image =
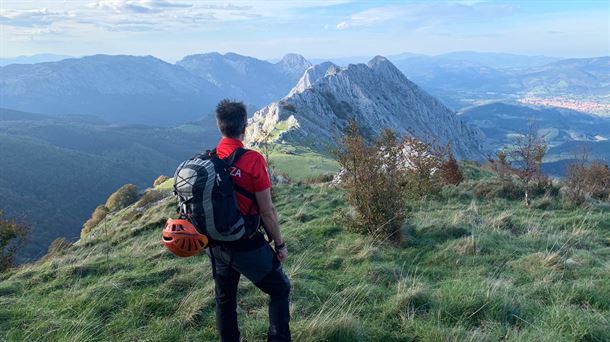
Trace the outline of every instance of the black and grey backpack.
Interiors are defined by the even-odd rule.
[[[215,149],[195,156],[179,165],[174,176],[174,193],[178,198],[178,212],[182,218],[191,222],[199,232],[207,236],[211,241],[218,243],[236,241],[251,234],[258,229],[259,216],[243,216],[240,212],[236,197],[235,190],[239,192],[250,199],[254,206],[255,200],[254,194],[249,192],[233,183],[229,169],[247,150],[239,147],[228,158],[220,159],[217,155]]]

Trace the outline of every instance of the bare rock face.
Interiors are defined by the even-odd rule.
[[[384,128],[391,128],[400,134],[414,137],[424,141],[435,139],[440,143],[450,142],[457,157],[464,159],[480,159],[484,158],[482,142],[484,138],[482,133],[462,122],[454,113],[435,98],[425,92],[409,80],[391,63],[385,57],[377,56],[367,64],[351,64],[345,68],[340,68],[329,62],[309,67],[296,85],[286,97],[265,107],[254,114],[246,133],[246,139],[251,143],[255,144],[270,138],[311,147],[312,149],[324,152],[336,144],[336,140],[350,120],[356,120],[365,135],[372,138]]]

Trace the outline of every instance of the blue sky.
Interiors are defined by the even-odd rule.
[[[188,54],[214,51],[225,52],[230,51],[262,58],[277,58],[288,52],[296,52],[310,58],[386,55],[408,52],[432,54],[466,50],[574,57],[610,55],[610,0],[586,1],[479,1],[475,0],[451,1],[353,1],[341,0],[273,1],[124,0],[0,0],[0,57],[49,53],[79,56],[99,53],[116,54],[153,55],[173,62]]]

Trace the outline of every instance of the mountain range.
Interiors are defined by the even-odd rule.
[[[352,119],[356,121],[363,132],[371,138],[379,134],[383,128],[391,128],[401,135],[405,134],[427,140],[435,139],[440,143],[451,142],[454,151],[462,159],[481,159],[483,155],[482,136],[478,130],[472,128],[460,121],[452,111],[406,78],[393,64],[383,57],[377,56],[366,64],[352,64],[345,68],[341,68],[331,63],[324,63],[309,68],[288,95],[256,112],[250,121],[246,135],[247,140],[254,143],[263,141],[270,132],[278,140],[292,144],[307,146],[324,151],[335,145],[336,138]]]
[[[199,55],[188,56],[174,65],[151,56],[121,56],[97,55],[36,64],[13,64],[0,68],[0,102],[3,107],[32,112],[38,112],[52,115],[73,114],[96,115],[108,121],[123,123],[141,123],[157,125],[174,125],[197,119],[209,114],[220,99],[227,97],[241,99],[257,108],[286,94],[310,64],[301,56],[290,54],[275,64],[250,57],[229,53],[225,55],[211,53]]]
[[[95,115],[109,122],[175,125],[208,116],[219,99],[226,97],[241,99],[247,102],[250,114],[288,93],[311,63],[298,54],[289,54],[274,63],[233,53],[207,53],[188,56],[173,64],[151,56],[120,56],[98,55],[32,64],[12,64],[0,68],[0,106],[18,110],[55,115],[75,114]],[[453,109],[458,110],[486,100],[513,101],[532,96],[541,98],[568,97],[573,100],[584,100],[610,108],[606,94],[610,93],[610,82],[608,72],[610,57],[582,59],[558,59],[552,57],[466,52],[458,52],[433,56],[406,53],[388,57],[409,79]],[[355,62],[363,57],[336,60],[339,66]]]

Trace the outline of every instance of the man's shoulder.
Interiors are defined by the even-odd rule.
[[[247,149],[247,150],[242,156],[239,160],[247,160],[250,162],[266,161],[263,155],[257,151],[255,150]]]

